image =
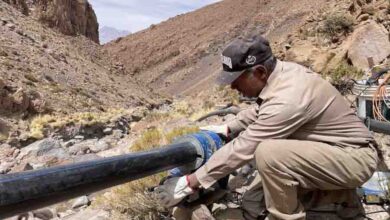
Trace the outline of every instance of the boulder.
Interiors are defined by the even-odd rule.
[[[35,158],[43,156],[46,157],[54,157],[59,159],[63,159],[68,157],[69,156],[67,152],[62,148],[60,142],[57,140],[51,138],[47,138],[36,142],[26,147],[22,148],[20,154],[18,155],[18,159],[22,159],[27,157],[31,157]]]
[[[388,57],[390,54],[390,49],[389,34],[387,30],[381,25],[373,21],[369,21],[364,23],[359,27],[355,30],[351,37],[350,42],[349,48],[347,54],[348,54],[348,58],[354,66],[364,70],[369,69],[367,58],[372,57],[374,62],[374,64],[378,64]]]

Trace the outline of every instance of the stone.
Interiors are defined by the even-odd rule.
[[[360,22],[368,20],[370,16],[369,14],[364,14],[360,15],[357,19],[358,22]]]
[[[32,157],[34,158],[43,156],[50,157],[48,156],[55,157],[61,159],[66,158],[69,156],[66,152],[61,146],[60,142],[57,140],[51,138],[47,138],[36,142],[26,147],[22,148],[20,154],[18,155],[18,159],[22,159],[28,156],[28,157]]]
[[[14,24],[10,23],[6,24],[6,27],[10,28],[8,29],[11,30],[15,30],[16,26]]]
[[[82,142],[78,143],[75,143],[73,146],[69,147],[68,152],[75,155],[80,155],[86,153],[88,149],[89,149],[92,144],[88,142]]]
[[[105,141],[101,140],[96,143],[92,145],[91,145],[89,149],[94,153],[98,153],[98,152],[106,150],[110,148],[110,145]]]
[[[375,65],[378,64],[387,58],[390,54],[390,49],[389,34],[387,30],[382,26],[373,21],[369,21],[364,23],[359,27],[355,30],[351,37],[351,42],[349,46],[348,53],[348,57],[354,66],[359,68],[365,70],[369,69],[367,58],[372,57]]]
[[[76,209],[84,206],[88,206],[90,203],[90,201],[88,197],[87,196],[84,196],[77,198],[73,201],[72,208],[72,209]]]
[[[81,135],[77,135],[73,138],[79,140],[84,140],[85,137]]]
[[[55,213],[50,209],[49,208],[46,208],[42,209],[36,210],[32,212],[34,217],[37,218],[41,219],[42,220],[49,220],[54,218],[55,217]]]
[[[107,129],[106,127],[103,131],[103,132],[105,135],[109,135],[112,134],[113,129],[109,127]]]
[[[8,173],[15,164],[15,162],[1,162],[0,165],[0,174],[4,174]]]
[[[1,77],[0,79],[0,90],[4,89],[6,85],[3,79]]]

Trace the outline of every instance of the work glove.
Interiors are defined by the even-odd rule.
[[[162,206],[169,208],[174,206],[181,202],[185,197],[194,193],[195,191],[189,186],[189,182],[186,175],[181,177],[174,177],[166,179],[163,184],[155,188],[155,190],[156,196]]]
[[[210,125],[208,126],[200,127],[200,130],[204,130],[213,132],[221,135],[225,137],[226,139],[228,136],[228,130],[229,130],[227,125]]]

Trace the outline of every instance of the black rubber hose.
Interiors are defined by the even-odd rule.
[[[376,132],[390,135],[390,123],[376,120],[374,119],[368,118],[363,119],[363,120],[365,124],[369,129],[370,130]]]
[[[221,116],[229,114],[234,114],[234,115],[238,114],[241,110],[239,107],[235,106],[231,106],[227,108],[214,111],[203,116],[196,120],[198,122],[200,122],[208,118],[216,115]]]
[[[156,150],[119,156],[80,163],[49,168],[40,170],[30,171],[12,174],[0,175],[0,219],[2,219],[54,204],[63,201],[110,187],[151,175],[193,162],[197,159],[197,151],[195,146],[190,143],[181,143],[167,146]]]

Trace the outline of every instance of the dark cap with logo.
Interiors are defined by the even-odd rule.
[[[227,46],[222,53],[222,58],[223,70],[218,77],[216,81],[218,85],[227,85],[232,83],[236,79],[247,69],[260,64],[264,64],[264,62],[273,57],[272,50],[269,43],[266,39],[259,35],[254,37],[236,39]]]

